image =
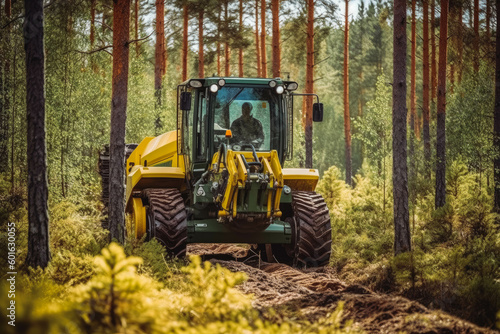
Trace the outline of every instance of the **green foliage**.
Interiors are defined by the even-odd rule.
[[[352,136],[358,139],[364,144],[366,156],[369,162],[378,169],[378,175],[385,180],[388,173],[388,169],[387,165],[391,156],[392,148],[392,108],[391,104],[392,98],[392,87],[388,84],[389,80],[385,75],[383,71],[377,79],[375,98],[367,103],[368,110],[366,115],[362,119],[354,121],[354,125],[358,131]]]
[[[98,254],[102,247],[105,245],[108,232],[101,227],[100,216],[85,216],[79,213],[76,205],[66,201],[63,201],[50,207],[51,226],[50,235],[51,247],[58,250],[65,250],[70,251],[76,255],[87,254],[94,255]]]
[[[113,242],[109,247],[103,250],[101,255],[96,257],[97,275],[87,284],[76,287],[71,291],[73,314],[81,331],[85,332],[112,333],[244,333],[252,332],[259,333],[286,333],[299,331],[306,333],[345,333],[354,332],[351,321],[342,325],[342,303],[335,312],[315,323],[304,322],[292,323],[272,324],[260,319],[259,313],[251,307],[251,296],[245,296],[234,287],[246,279],[246,275],[242,273],[233,273],[219,265],[213,266],[208,262],[202,263],[200,257],[191,257],[191,263],[181,270],[186,276],[185,289],[172,290],[164,287],[158,282],[148,277],[137,273],[137,266],[143,262],[139,257],[126,257],[122,248]]]
[[[492,113],[494,105],[494,85],[492,81],[493,75],[490,68],[483,67],[479,73],[465,76],[447,103],[447,152],[447,156],[454,160],[459,158],[464,159],[468,167],[473,169],[478,172],[484,172],[491,164],[492,160],[497,153],[493,145],[493,120]]]
[[[13,333],[26,334],[57,334],[62,332],[71,333],[79,333],[75,327],[67,317],[68,313],[65,305],[61,300],[64,295],[64,289],[50,280],[39,267],[36,271],[32,269],[26,274],[16,276],[15,292],[13,296],[8,281],[2,280],[0,287],[0,303],[6,308],[11,306],[11,300],[15,300],[15,321],[9,324],[14,318],[5,318],[0,324],[0,332],[7,334]],[[7,316],[11,310],[7,310]]]

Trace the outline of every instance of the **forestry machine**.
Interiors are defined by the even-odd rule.
[[[314,192],[319,176],[317,169],[283,168],[285,161],[292,159],[293,145],[293,96],[314,95],[319,102],[313,104],[313,121],[323,121],[323,107],[316,94],[295,94],[298,83],[279,79],[219,77],[191,79],[177,86],[177,129],[155,137],[147,137],[141,143],[127,146],[126,212],[131,214],[136,238],[156,239],[165,246],[171,256],[184,257],[188,243],[238,243],[251,244],[265,254],[268,261],[276,261],[300,267],[316,267],[328,264],[331,250],[331,227],[328,209],[321,195]],[[101,157],[101,173],[106,162],[104,153]],[[103,175],[103,185],[106,190],[107,177]]]

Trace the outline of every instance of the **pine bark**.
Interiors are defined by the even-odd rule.
[[[446,202],[446,159],[445,152],[446,132],[445,127],[446,105],[446,81],[447,59],[447,44],[448,28],[447,24],[448,20],[448,0],[441,0],[440,34],[439,51],[439,62],[438,85],[437,108],[437,120],[436,161],[436,184],[435,207],[438,208],[444,206]]]
[[[411,251],[409,220],[408,197],[407,154],[407,129],[406,88],[406,50],[407,46],[406,35],[406,0],[394,0],[394,30],[393,43],[394,47],[393,52],[393,113],[392,117],[393,125],[393,187],[394,209],[394,220],[395,234],[394,249],[395,255],[405,252]]]
[[[306,48],[307,52],[306,71],[306,80],[305,93],[313,93],[314,89],[314,8],[315,0],[307,0],[307,29]],[[313,100],[311,96],[306,96],[305,99],[305,168],[312,168],[313,163],[312,162],[312,141],[313,137],[312,126],[312,110]]]
[[[28,183],[28,219],[29,219],[27,264],[34,268],[38,267],[45,268],[50,260],[49,235],[48,196],[47,163],[45,118],[44,55],[44,31],[43,0],[25,0],[24,44],[26,56],[26,73],[27,139]]]
[[[280,0],[272,0],[271,4],[272,8],[272,20],[273,24],[272,26],[273,30],[272,41],[272,47],[273,65],[272,69],[273,71],[273,78],[280,77],[281,75],[281,58],[280,35],[279,18],[280,4]]]
[[[429,97],[430,99],[429,88],[429,25],[428,0],[424,0],[423,3],[423,111],[422,109],[423,117],[423,129],[424,151],[425,174],[429,177],[430,175],[431,148],[430,139],[430,104]]]
[[[486,25],[486,37],[488,42],[490,41],[491,33],[490,27],[491,21],[490,9],[491,3],[490,5],[490,0],[486,0],[486,6],[485,11],[486,11],[485,15]]]
[[[494,118],[494,139],[495,147],[500,147],[500,43],[496,43],[496,52],[495,56],[496,60],[495,79],[495,95]],[[495,185],[494,198],[494,207],[496,212],[500,214],[500,155],[497,155],[494,161],[494,181]],[[500,7],[497,3],[496,10],[496,15],[497,19],[496,28],[496,41],[500,41],[500,20],[497,18],[500,18]]]
[[[217,60],[217,75],[220,76],[221,74],[221,54],[220,39],[221,13],[219,10],[219,13],[217,25],[217,44],[216,48]]]
[[[256,52],[257,72],[257,77],[261,77],[261,70],[260,49],[259,28],[259,14],[258,10],[259,0],[255,0],[255,38]]]
[[[111,117],[110,152],[109,197],[109,217],[110,237],[118,242],[123,243],[124,239],[124,193],[125,169],[125,137],[127,110],[127,96],[129,61],[129,26],[130,0],[114,0],[113,13],[113,67],[112,90]]]
[[[266,14],[265,16],[266,8],[266,2],[265,0],[261,0],[261,35],[260,39],[261,47],[261,75],[263,78],[267,78],[267,65],[266,44],[266,35],[265,20]]]
[[[10,101],[9,97],[10,89],[10,64],[8,52],[3,52],[0,56],[0,160],[4,162],[2,170],[4,169],[8,169],[9,154],[8,150],[9,130],[14,130],[9,128],[9,107]],[[5,32],[2,33],[0,37],[0,44],[6,50],[10,49],[10,26],[5,28]],[[6,0],[5,5],[5,12],[6,20],[10,20],[11,16],[11,11],[10,0]],[[0,22],[4,22],[1,19]],[[2,71],[4,76],[2,77]]]
[[[204,39],[203,35],[204,33],[203,29],[204,15],[204,11],[205,10],[201,9],[198,15],[198,30],[199,52],[198,67],[198,74],[199,78],[203,78],[205,77],[204,64]]]
[[[436,58],[436,53],[435,30],[435,0],[431,0],[431,23],[430,27],[431,31],[430,33],[431,43],[431,93],[432,101],[434,102],[436,98],[437,79]]]
[[[135,24],[134,26],[135,40],[135,45],[136,57],[138,58],[140,54],[139,45],[139,41],[138,43],[139,36],[138,32],[139,28],[139,0],[135,0],[134,11],[134,20]]]
[[[183,33],[182,54],[182,82],[183,82],[188,79],[187,78],[187,72],[188,44],[188,6],[184,4],[183,9]]]
[[[413,179],[415,171],[415,158],[414,154],[415,148],[415,128],[416,116],[416,0],[411,1],[412,10],[411,33],[411,76],[410,99],[410,143],[409,148],[410,170],[410,178]]]
[[[96,5],[96,1],[98,0],[91,0],[91,14],[90,33],[90,49],[92,50],[94,49],[95,39],[95,21]]]
[[[162,78],[165,71],[164,69],[165,49],[165,39],[164,16],[164,0],[156,0],[156,24],[155,28],[156,32],[155,55],[155,81],[155,90],[156,102],[158,106],[161,106],[161,100]]]
[[[473,60],[473,68],[475,72],[479,72],[479,0],[474,0],[474,20],[473,24],[474,28],[474,34],[473,47],[474,51]]]
[[[457,29],[458,29],[457,33],[458,45],[458,61],[457,80],[459,84],[462,80],[463,66],[463,4],[458,5],[458,25]]]
[[[239,52],[239,56],[238,67],[239,77],[243,77],[244,75],[243,62],[243,49],[240,45]],[[239,32],[241,36],[243,32],[243,0],[239,0]]]
[[[350,114],[349,107],[349,29],[348,10],[348,6],[349,0],[345,0],[345,17],[344,40],[344,54],[343,75],[344,97],[343,95],[344,111],[344,124],[345,146],[345,155],[346,177],[346,182],[348,185],[352,185],[352,167],[351,144]]]
[[[230,68],[231,55],[230,51],[228,35],[228,4],[227,0],[224,4],[224,34],[225,46],[224,44],[225,58],[225,76],[228,77],[231,75]]]

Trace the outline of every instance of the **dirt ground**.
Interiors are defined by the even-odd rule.
[[[337,278],[332,268],[316,268],[299,270],[283,264],[264,262],[257,254],[247,247],[235,245],[211,244],[194,244],[188,246],[188,253],[197,254],[232,271],[246,272],[248,280],[238,287],[242,292],[254,295],[254,307],[264,312],[270,308],[277,311],[278,316],[288,317],[292,316],[313,321],[319,319],[335,309],[341,300],[345,303],[343,316],[345,320],[352,320],[356,326],[369,333],[499,333],[493,330],[485,329],[440,311],[430,310],[418,303],[402,297],[376,293],[360,285],[349,285]]]

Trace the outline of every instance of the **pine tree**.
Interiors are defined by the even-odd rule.
[[[315,0],[307,0],[307,33],[306,46],[307,52],[306,75],[306,80],[305,93],[313,93],[314,89],[314,8]],[[304,115],[305,113],[305,168],[312,168],[312,141],[313,137],[312,128],[312,107],[313,103],[311,95],[304,98],[305,104]]]
[[[156,116],[155,125],[155,135],[159,135],[161,131],[161,125],[160,114],[162,102],[162,86],[163,76],[165,73],[165,56],[166,50],[165,46],[164,5],[164,0],[156,0],[156,25],[155,30],[156,34],[155,53],[155,68],[154,72],[155,98],[155,112]]]
[[[267,65],[266,44],[266,0],[261,0],[261,32],[260,41],[261,45],[260,49],[261,67],[261,75],[263,78],[267,78]]]
[[[243,49],[243,48],[240,44],[239,51],[239,62],[238,60],[239,77],[243,77],[244,75],[243,62],[244,64]],[[243,0],[239,0],[239,34],[242,35],[243,33]]]
[[[45,268],[50,260],[49,236],[48,193],[45,115],[45,80],[44,65],[45,61],[44,50],[44,41],[43,0],[25,0],[25,16],[24,31],[26,58],[26,98],[27,116],[28,194],[28,219],[29,223],[28,236],[28,252],[26,262],[29,266]]]
[[[437,80],[436,57],[436,53],[435,30],[435,0],[431,0],[431,17],[430,34],[431,40],[430,38],[431,44],[431,98],[434,103],[436,98]]]
[[[416,0],[412,0],[411,3],[412,8],[411,35],[411,75],[410,98],[410,143],[409,147],[410,173],[410,179],[413,180],[415,175],[415,154],[414,156],[415,148],[415,136],[416,108]]]
[[[281,75],[281,56],[280,35],[280,31],[279,22],[280,16],[279,11],[280,13],[280,0],[271,0],[272,16],[272,25],[273,29],[272,40],[272,55],[273,59],[272,62],[273,78],[280,77]]]
[[[138,34],[139,28],[139,0],[135,0],[134,9],[134,31],[135,45],[136,57],[138,58],[140,53],[139,42],[139,32]]]
[[[187,79],[187,74],[188,54],[188,22],[189,16],[188,18],[189,13],[188,6],[187,4],[184,4],[182,8],[183,8],[183,27],[182,48],[182,82],[186,81]]]
[[[199,47],[198,56],[198,77],[200,78],[204,78],[205,76],[204,65],[205,67],[204,56],[204,32],[203,28],[204,24],[204,8],[202,5],[200,9],[199,7],[198,16],[198,43]]]
[[[500,147],[500,43],[496,43],[496,52],[495,57],[496,57],[495,80],[496,83],[495,88],[495,98],[494,121],[494,143],[496,148]],[[494,161],[494,181],[495,185],[494,196],[494,207],[497,213],[500,213],[500,156],[497,152],[497,156]],[[496,28],[496,40],[500,42],[500,20],[497,18],[500,18],[500,7],[497,3],[496,10],[497,21]]]
[[[430,105],[429,100],[430,96],[429,87],[429,29],[428,0],[424,0],[423,3],[423,104],[422,108],[423,118],[423,128],[424,150],[424,158],[426,175],[430,177],[431,144],[430,146]]]
[[[406,49],[407,45],[406,38],[406,0],[394,0],[394,37],[393,41],[394,45],[393,64],[393,187],[394,209],[394,220],[395,234],[394,249],[395,255],[405,252],[411,251],[409,220],[408,197],[407,154],[407,131],[406,120],[407,116],[406,103]]]
[[[127,112],[127,97],[129,61],[129,26],[130,4],[130,0],[114,0],[113,13],[113,67],[112,90],[111,115],[110,154],[110,168],[109,181],[110,185],[109,194],[109,217],[110,237],[121,243],[124,241],[124,200],[125,162],[125,132]]]
[[[479,33],[479,0],[474,0],[474,23],[473,21],[474,32],[473,47],[474,51],[473,58],[473,68],[476,73],[479,71],[479,44],[480,40]]]
[[[439,51],[439,63],[438,84],[437,117],[436,163],[436,184],[435,207],[438,208],[444,206],[446,202],[446,154],[446,132],[445,128],[446,106],[446,80],[447,58],[447,41],[448,31],[447,27],[448,23],[448,0],[441,0],[440,36]]]
[[[345,0],[345,15],[344,38],[344,63],[343,70],[344,76],[343,80],[344,96],[344,125],[345,147],[346,184],[352,185],[352,168],[351,145],[350,113],[349,110],[349,31],[348,6],[349,0]]]
[[[257,77],[262,77],[261,66],[261,62],[260,57],[261,53],[260,49],[259,32],[259,12],[258,8],[259,2],[261,0],[255,0],[255,41],[256,53],[257,73]]]

